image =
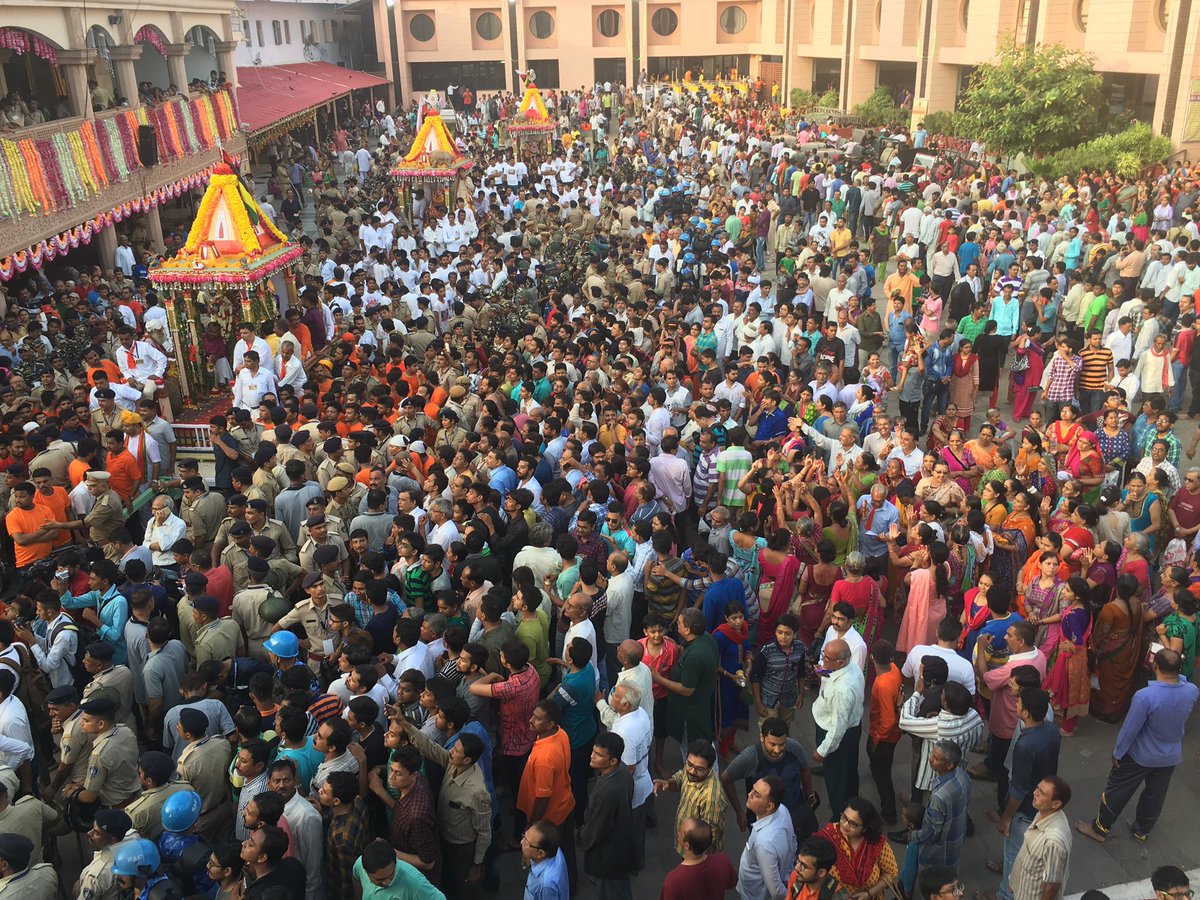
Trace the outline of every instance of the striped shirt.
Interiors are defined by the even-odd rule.
[[[1067,880],[1069,857],[1072,844],[1072,831],[1065,813],[1060,809],[1048,815],[1039,814],[1026,832],[1023,843],[1013,864],[1009,878],[1009,885],[1014,900],[1040,900],[1045,884],[1056,884],[1063,888]]]
[[[901,711],[899,725],[903,732],[923,739],[916,784],[918,790],[931,790],[935,775],[929,764],[930,749],[937,740],[949,740],[958,745],[965,757],[977,745],[983,733],[984,724],[976,709],[970,709],[963,716],[956,716],[943,709],[936,717],[926,718],[919,716],[923,698],[921,694],[915,692],[905,703]]]
[[[718,481],[718,475],[716,465],[719,450],[715,448],[709,453],[699,452],[693,476],[693,499],[699,504],[703,502],[710,487]]]
[[[1081,390],[1103,390],[1104,384],[1108,381],[1110,372],[1114,363],[1113,351],[1106,347],[1094,348],[1088,345],[1080,353],[1081,366],[1078,377],[1078,385]]]
[[[679,825],[685,818],[696,818],[709,824],[712,830],[712,851],[716,852],[722,850],[725,818],[728,803],[715,769],[711,769],[704,780],[693,783],[688,778],[684,769],[680,769],[670,779],[671,784],[679,787],[680,799],[677,810],[675,833],[679,835]],[[676,851],[683,856],[683,848],[677,838]]]
[[[1048,383],[1045,396],[1048,401],[1059,403],[1072,402],[1075,398],[1076,381],[1080,370],[1080,358],[1076,356],[1068,359],[1056,352],[1047,368],[1048,376]]]
[[[934,781],[921,828],[911,835],[910,842],[919,845],[919,862],[921,866],[946,866],[956,869],[960,862],[962,846],[966,836],[968,816],[967,811],[972,792],[971,780],[964,766],[959,766],[947,774],[938,776]]]

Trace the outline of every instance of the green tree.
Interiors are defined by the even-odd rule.
[[[1171,155],[1172,147],[1170,139],[1160,135],[1156,136],[1148,124],[1137,122],[1117,134],[1100,136],[1084,143],[1029,161],[1030,170],[1037,176],[1053,179],[1063,176],[1077,176],[1082,170],[1109,171],[1131,178],[1140,177],[1145,169],[1165,161]]]
[[[880,85],[875,90],[868,98],[854,107],[853,112],[864,119],[870,125],[888,125],[903,122],[907,117],[907,113],[896,106],[894,98],[887,87]]]
[[[1102,133],[1106,115],[1101,90],[1102,78],[1095,70],[1093,56],[1057,44],[1029,46],[1011,39],[999,50],[995,60],[976,68],[960,105],[963,120],[969,132],[985,142],[991,152],[1007,155],[1022,153],[1040,155],[1054,152],[1086,141]]]
[[[812,91],[797,87],[790,90],[790,107],[794,109],[805,109],[815,105],[816,97]]]

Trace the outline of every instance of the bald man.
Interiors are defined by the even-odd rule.
[[[652,723],[654,713],[653,682],[649,668],[642,661],[644,649],[638,641],[627,639],[618,644],[617,659],[621,668],[617,675],[616,684],[631,683],[639,689],[640,695],[639,707],[645,711]],[[618,715],[612,708],[609,701],[601,699],[598,704],[602,720],[607,728],[611,729]]]
[[[859,793],[858,762],[865,683],[863,669],[851,663],[851,650],[846,641],[839,638],[825,643],[816,673],[821,677],[820,691],[812,706],[817,747],[812,755],[815,762],[822,765],[831,808],[831,821],[837,822],[847,801]]]

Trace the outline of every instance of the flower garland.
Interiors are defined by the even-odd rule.
[[[148,43],[165,59],[167,55],[167,49],[162,37],[158,30],[154,26],[146,25],[140,28],[134,37],[134,43]]]
[[[54,66],[58,65],[56,49],[40,37],[20,29],[10,28],[0,28],[0,48],[8,49],[18,54],[25,54],[30,52]]]
[[[29,249],[19,251],[0,261],[0,280],[7,281],[31,268],[40,268],[55,258],[90,242],[97,233],[122,221],[137,213],[145,212],[179,196],[185,192],[207,183],[215,170],[215,166],[208,166],[201,170],[177,180],[145,195],[120,205],[111,210],[67,231],[44,240]],[[298,255],[301,248],[295,248]]]

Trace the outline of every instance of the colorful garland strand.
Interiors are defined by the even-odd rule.
[[[206,184],[212,176],[215,166],[208,166],[198,172],[175,181],[146,195],[134,199],[65,232],[52,236],[25,250],[18,251],[9,257],[0,260],[0,280],[7,281],[31,268],[40,268],[58,256],[91,242],[95,234],[124,220],[134,214],[144,212],[199,186]]]

